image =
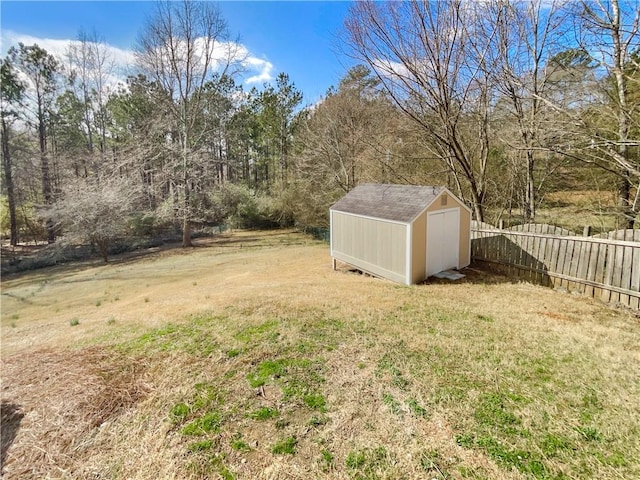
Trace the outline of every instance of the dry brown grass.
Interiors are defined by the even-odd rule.
[[[438,282],[409,287],[330,268],[327,246],[291,232],[237,232],[202,242],[195,249],[153,253],[142,258],[80,268],[57,268],[2,280],[2,344],[3,456],[7,478],[365,478],[612,478],[632,478],[640,474],[640,325],[635,315],[588,300],[473,269],[461,283]],[[215,429],[195,435],[185,434],[185,427],[213,414],[219,423]],[[247,378],[273,363],[284,367],[267,375],[263,387],[252,387]],[[296,438],[295,455],[272,453],[278,440]],[[258,421],[251,414],[263,406],[279,411],[277,417]],[[306,405],[305,392],[321,396],[325,407]],[[179,405],[186,405],[185,417],[175,417]]]

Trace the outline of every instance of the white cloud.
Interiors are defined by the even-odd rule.
[[[213,58],[221,64],[227,60],[231,51],[233,55],[233,59],[241,64],[245,73],[243,81],[247,84],[263,83],[273,80],[273,64],[267,60],[252,56],[244,45],[233,43],[219,43],[214,46]],[[71,44],[80,44],[76,39],[55,39],[33,36],[11,31],[3,31],[0,37],[0,48],[4,55],[10,46],[17,46],[19,42],[28,45],[37,44],[53,55],[64,65],[68,66],[67,51]],[[135,52],[131,49],[124,49],[108,44],[104,44],[110,61],[113,65],[112,71],[108,75],[108,84],[111,88],[118,84],[124,84],[127,75],[132,73],[135,65]]]
[[[258,72],[257,74],[249,77],[245,80],[246,84],[262,83],[271,81],[274,78],[272,74],[273,64],[266,60],[253,57],[247,57],[244,62],[243,62],[248,70],[254,70]]]
[[[374,63],[373,68],[382,76],[390,78],[394,77],[399,78],[403,78],[410,77],[410,73],[407,67],[402,63],[389,60],[385,59],[377,59]]]
[[[28,45],[37,44],[63,62],[66,58],[66,53],[70,44],[81,44],[76,39],[54,39],[31,36],[10,31],[4,31],[2,34],[2,50],[5,51],[5,46],[18,45],[19,42]],[[105,45],[108,55],[117,69],[125,69],[130,67],[134,62],[134,54],[132,50],[122,49],[105,43]]]

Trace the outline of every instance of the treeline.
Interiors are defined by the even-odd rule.
[[[125,87],[113,88],[113,67],[108,48],[93,35],[83,34],[70,44],[64,62],[36,45],[13,45],[2,62],[3,233],[15,244],[21,239],[89,241],[107,257],[110,241],[123,236],[150,236],[170,228],[181,233],[184,246],[191,245],[192,228],[224,224],[244,227],[277,225],[326,226],[330,204],[361,182],[445,184],[471,206],[478,221],[516,211],[527,221],[533,221],[543,195],[561,172],[589,172],[603,188],[617,192],[619,225],[632,227],[639,211],[640,78],[637,1],[569,2],[488,0],[484,2],[453,0],[433,2],[356,2],[345,23],[345,47],[363,63],[349,70],[316,106],[305,106],[303,96],[285,72],[272,83],[245,92],[239,79],[243,58],[215,4],[186,1],[158,3],[135,48],[136,75],[128,77]]]

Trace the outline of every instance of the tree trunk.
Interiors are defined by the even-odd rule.
[[[535,211],[536,207],[535,202],[536,201],[535,194],[535,185],[534,170],[535,162],[533,153],[530,149],[527,153],[527,164],[526,187],[525,209],[524,214],[524,222],[529,223],[535,221]]]
[[[7,188],[8,205],[10,220],[10,243],[12,246],[16,246],[18,242],[18,233],[16,216],[15,197],[12,175],[11,153],[9,147],[9,132],[4,118],[2,118],[2,151],[5,180],[6,190]]]
[[[183,182],[184,193],[183,200],[183,236],[182,247],[192,247],[190,213],[190,198],[189,177],[187,168],[188,158],[188,153],[186,147],[183,147]],[[186,144],[186,134],[184,143]]]
[[[182,246],[185,247],[192,247],[193,245],[191,235],[191,225],[190,220],[189,220],[187,215],[186,214],[183,220],[183,239]]]
[[[618,153],[625,163],[628,159],[628,153],[627,145],[630,127],[628,117],[629,110],[627,99],[627,90],[628,84],[624,74],[626,48],[623,46],[621,14],[619,0],[614,0],[611,5],[613,15],[611,27],[614,50],[614,64],[613,68],[618,98]],[[620,172],[621,178],[618,184],[618,201],[620,209],[620,223],[623,228],[632,229],[634,225],[634,213],[632,209],[631,192],[631,186],[629,178],[629,172],[623,167]]]
[[[623,172],[617,184],[618,204],[620,211],[619,215],[620,219],[620,228],[625,229],[634,229],[635,217],[631,197],[631,185],[629,178],[628,172]]]
[[[109,240],[106,238],[98,238],[94,240],[94,241],[105,263],[108,263],[109,244]]]
[[[42,184],[42,189],[45,205],[51,205],[53,202],[51,185],[49,164],[47,155],[46,128],[42,100],[39,100],[38,105],[38,128],[40,152]],[[55,242],[55,228],[52,219],[46,219],[47,241],[50,244]]]

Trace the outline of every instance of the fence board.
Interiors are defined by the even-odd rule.
[[[631,274],[630,285],[629,289],[633,291],[640,291],[640,249],[633,249],[632,260],[632,269]],[[629,306],[634,309],[640,309],[640,298],[631,296]],[[640,233],[640,230],[637,232]]]
[[[501,231],[487,224],[474,222],[472,229],[472,256],[474,260],[483,261],[499,265],[510,274],[546,285],[561,286],[607,302],[622,304],[640,310],[640,229],[621,230],[591,237],[577,236],[564,229],[542,224],[528,224]]]

